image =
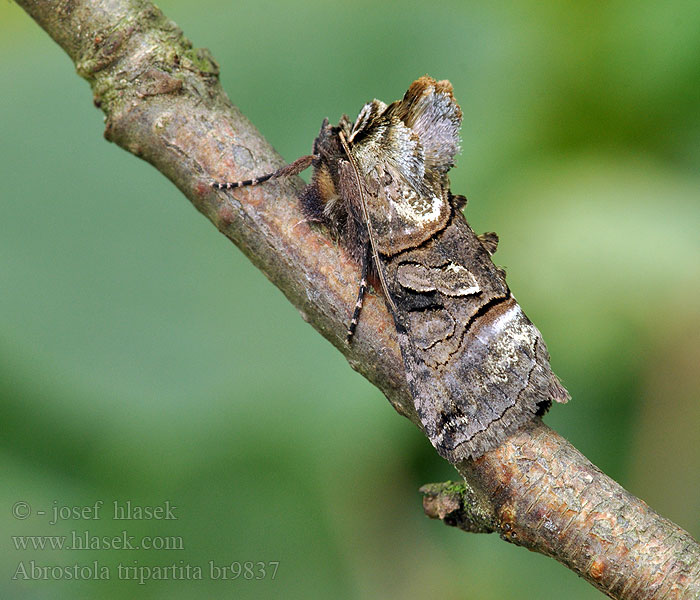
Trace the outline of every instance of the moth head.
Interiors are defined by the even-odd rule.
[[[351,125],[344,115],[340,122],[337,126],[331,126],[328,119],[324,119],[317,137],[315,140],[313,152],[318,158],[316,166],[323,165],[331,169],[343,155],[343,150],[339,140],[339,132],[342,130],[345,134]]]
[[[346,158],[339,137],[341,131],[347,136],[353,123],[344,115],[336,126],[330,125],[328,118],[324,120],[318,135],[314,143],[314,154],[318,157],[314,162],[314,172],[311,185],[305,193],[305,204],[311,213],[316,215],[337,233],[345,221],[343,206],[338,189],[339,163]]]

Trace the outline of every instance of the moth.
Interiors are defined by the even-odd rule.
[[[347,342],[352,340],[370,279],[379,289],[394,320],[408,384],[424,431],[441,456],[454,463],[464,459],[476,459],[493,448],[535,416],[543,414],[555,402],[566,402],[570,397],[550,368],[548,352],[539,330],[527,318],[507,287],[504,272],[490,260],[499,240],[493,232],[476,236],[461,213],[467,199],[451,193],[448,173],[460,148],[461,110],[454,97],[451,83],[424,76],[413,82],[402,99],[388,105],[376,99],[364,105],[354,122],[344,115],[335,127],[325,120],[313,145],[313,152],[272,173],[244,181],[212,184],[214,188],[226,190],[259,184],[271,179],[294,175],[313,165],[312,179],[299,198],[308,220],[323,223],[360,265],[361,275],[357,299],[348,329]]]

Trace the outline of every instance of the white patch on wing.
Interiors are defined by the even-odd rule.
[[[481,289],[472,273],[462,266],[452,262],[446,266],[446,270],[459,274],[467,278],[470,283],[470,285],[457,288],[454,291],[454,295],[470,295],[478,293]]]
[[[410,201],[418,196],[414,192],[411,197],[404,198],[404,201],[397,202],[390,198],[388,198],[392,207],[400,217],[406,221],[416,224],[436,222],[440,217],[444,201],[435,195],[428,203],[425,198],[419,207],[414,203]]]
[[[533,327],[530,323],[526,321],[520,307],[516,304],[500,315],[493,321],[484,327],[477,327],[476,338],[490,350],[482,364],[481,368],[483,372],[485,386],[507,383],[512,376],[511,370],[522,371],[525,362],[529,360],[521,349],[528,348],[532,349],[534,344]]]
[[[516,304],[507,311],[499,316],[496,320],[492,322],[490,326],[493,331],[500,333],[511,321],[520,316],[522,312],[519,305]]]

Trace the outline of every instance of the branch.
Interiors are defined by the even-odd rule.
[[[212,191],[211,180],[240,180],[279,168],[284,163],[253,126],[226,97],[218,82],[218,67],[206,49],[194,49],[183,33],[154,6],[142,0],[65,0],[58,2],[18,0],[20,4],[72,58],[79,74],[91,84],[95,102],[106,114],[105,138],[149,162],[170,179],[203,214],[256,264],[313,326],[345,355],[351,366],[379,387],[397,411],[420,427],[407,386],[392,321],[379,297],[369,296],[352,347],[344,343],[345,327],[359,277],[358,266],[322,233],[305,224],[296,199],[302,180],[275,182],[229,194]],[[456,465],[466,484],[424,487],[426,512],[468,531],[496,531],[506,540],[555,558],[613,598],[648,599],[697,598],[700,594],[700,547],[684,530],[660,516],[605,475],[540,420],[535,420],[493,451],[474,462],[466,461]]]

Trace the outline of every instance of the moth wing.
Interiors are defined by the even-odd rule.
[[[423,149],[425,170],[436,170],[444,175],[453,165],[454,157],[460,149],[459,132],[462,120],[462,112],[453,95],[453,89],[449,80],[437,81],[429,77],[425,76],[415,81],[408,89],[402,100],[392,104],[387,112],[398,117],[410,129],[417,135]]]
[[[422,243],[446,225],[451,213],[451,208],[443,187],[426,168],[424,150],[418,135],[399,118],[389,113],[384,104],[376,100],[364,106],[350,135],[352,156],[360,177],[369,219],[379,251],[386,255],[391,255]],[[357,186],[351,166],[348,162],[340,171],[341,188],[348,191],[346,198],[358,197],[348,187]]]
[[[440,454],[452,462],[477,457],[499,445],[505,438],[546,408],[552,400],[562,401],[569,397],[551,371],[546,347],[538,330],[527,318],[512,297],[484,248],[461,216],[456,216],[450,225],[422,247],[387,260],[383,266],[390,293],[397,307],[395,317],[399,341],[408,380],[416,409],[427,435]]]
[[[423,314],[420,328],[415,325],[399,332],[398,336],[416,409],[428,437],[440,454],[452,462],[478,457],[497,446],[539,412],[541,403],[550,404],[552,377],[544,344],[539,333],[514,302],[501,317],[508,325],[502,330],[482,329],[473,336],[465,334],[458,355],[452,357],[436,374],[436,368],[424,360],[427,349],[425,342],[443,336],[445,340],[463,333],[454,313],[447,311]]]

